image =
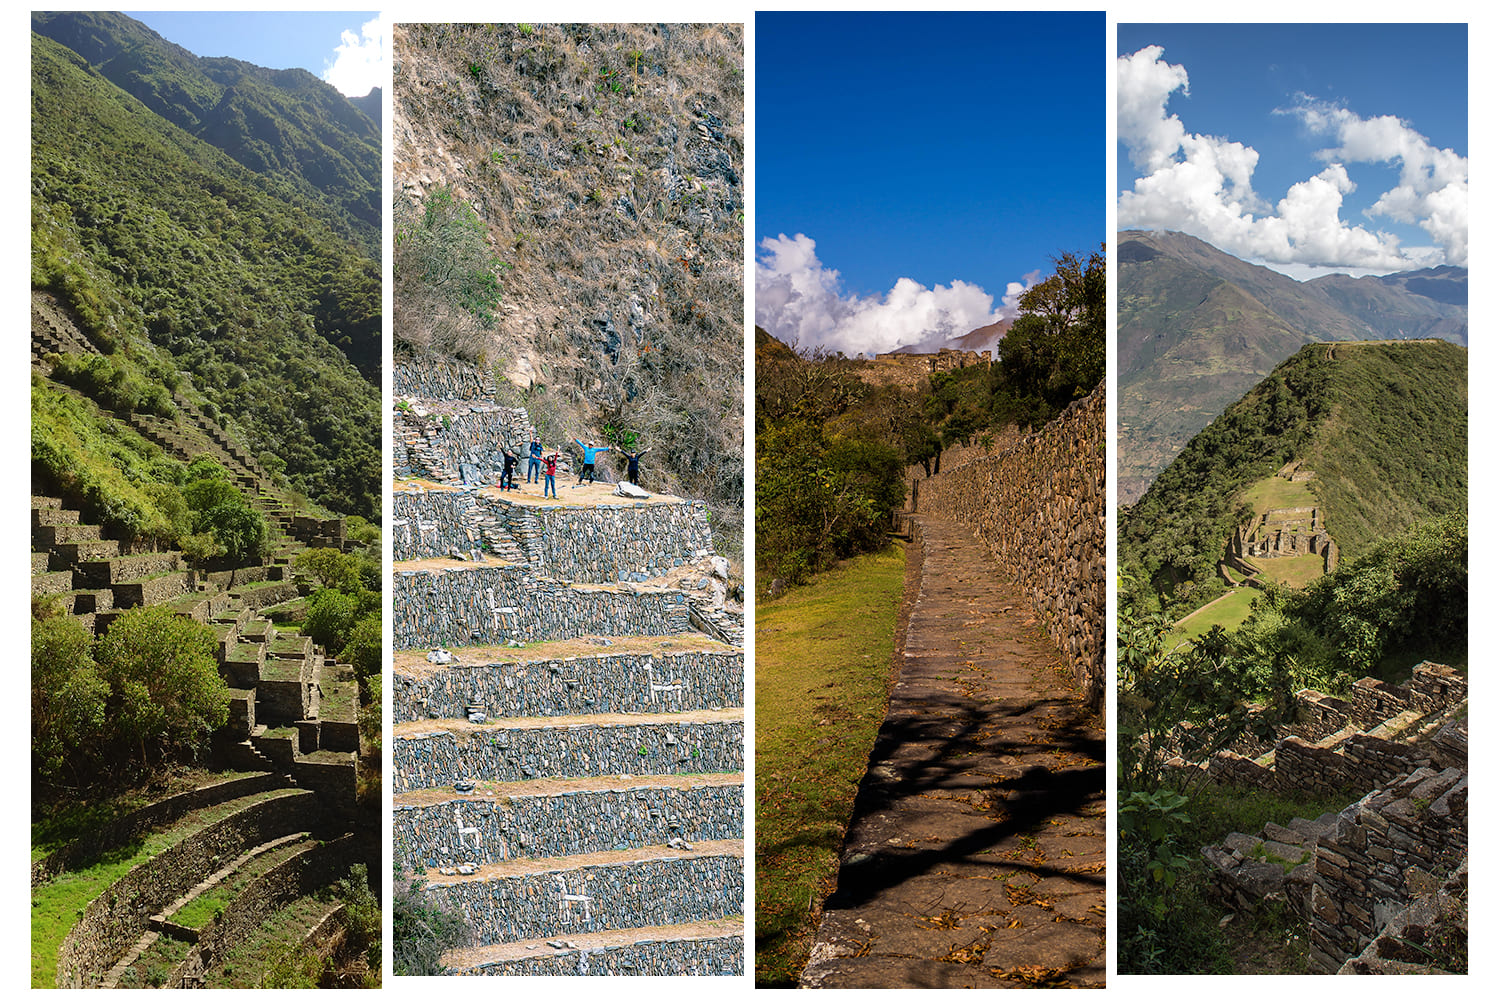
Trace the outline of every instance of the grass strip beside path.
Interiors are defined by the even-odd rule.
[[[853,803],[887,705],[895,629],[903,590],[906,551],[898,545],[882,553],[854,558],[778,600],[759,603],[756,612],[755,724],[756,728],[756,983],[763,986],[793,986],[807,958],[815,926],[816,908],[831,889]]]

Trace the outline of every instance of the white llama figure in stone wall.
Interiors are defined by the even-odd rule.
[[[475,839],[474,845],[476,850],[479,850],[481,845],[481,833],[478,827],[472,826],[465,826],[461,814],[461,809],[456,805],[454,811],[460,846],[462,846],[464,836],[472,833]]]
[[[586,925],[591,922],[591,905],[592,897],[582,894],[572,894],[568,892],[565,877],[561,874],[557,874],[555,878],[560,890],[560,908],[559,912],[562,924],[566,926],[572,923],[573,904],[582,903],[582,918],[580,923]]]
[[[677,708],[681,707],[682,695],[685,684],[681,681],[658,683],[653,678],[653,665],[649,660],[644,669],[648,683],[649,693],[649,700],[653,705],[658,703],[658,696],[660,693],[663,704],[671,698]]]

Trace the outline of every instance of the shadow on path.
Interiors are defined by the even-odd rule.
[[[1089,712],[1036,616],[968,529],[942,518],[920,517],[924,561],[919,592],[908,623],[904,661],[858,794],[841,861],[837,891],[828,899],[801,985],[819,987],[1101,986],[1104,978],[1104,732],[1101,718]]]

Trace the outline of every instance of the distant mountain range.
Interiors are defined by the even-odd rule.
[[[1184,233],[1125,231],[1118,236],[1119,501],[1132,504],[1193,435],[1306,342],[1436,338],[1467,345],[1467,269],[1446,267],[1375,277],[1327,276],[1302,283],[1268,268],[1244,262]]]
[[[373,115],[304,69],[274,70],[227,57],[202,58],[165,39],[145,25],[117,12],[33,12],[32,29],[81,55],[95,71],[167,121],[225,153],[253,172],[286,181],[347,218],[351,238],[378,250],[382,224],[380,95],[376,92]]]

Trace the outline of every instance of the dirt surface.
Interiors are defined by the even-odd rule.
[[[489,801],[525,796],[557,795],[580,791],[615,790],[629,790],[635,788],[672,788],[684,790],[707,787],[735,786],[743,784],[744,773],[716,772],[702,774],[636,777],[627,775],[577,778],[545,778],[522,782],[477,782],[473,792],[457,793],[450,788],[431,787],[394,795],[393,807],[431,805],[464,800]]]
[[[525,483],[523,471],[518,471],[515,490],[501,490],[494,486],[461,487],[421,478],[403,478],[395,484],[394,493],[417,487],[428,492],[471,492],[476,495],[525,507],[628,507],[644,505],[681,505],[689,502],[681,497],[663,493],[653,493],[646,499],[615,496],[615,483],[599,482],[577,484],[576,480],[561,476],[556,477],[557,497],[543,496],[544,482]]]
[[[574,872],[592,865],[613,865],[666,858],[717,856],[743,857],[743,842],[739,840],[693,842],[691,851],[660,845],[562,857],[526,858],[478,866],[474,874],[445,876],[436,870],[428,870],[425,879],[429,886],[452,885],[494,877],[506,877],[559,871]]]
[[[606,713],[572,716],[511,717],[489,719],[486,723],[475,724],[463,719],[442,718],[396,723],[389,730],[396,739],[435,732],[452,732],[462,734],[479,734],[495,732],[502,728],[513,729],[583,726],[740,721],[744,719],[744,709],[741,705],[720,709],[706,709],[658,714]]]
[[[411,677],[435,676],[465,667],[482,668],[498,663],[539,662],[577,657],[650,653],[654,654],[690,651],[731,652],[733,647],[697,633],[683,635],[607,637],[607,645],[600,641],[600,637],[584,637],[548,642],[529,643],[520,648],[504,646],[480,646],[458,647],[448,650],[456,655],[455,662],[441,665],[428,662],[426,650],[397,651],[392,655],[393,670],[396,675]]]
[[[686,924],[631,928],[554,938],[544,942],[532,941],[513,942],[448,952],[443,959],[444,964],[452,968],[461,969],[492,962],[560,953],[631,945],[638,942],[714,938],[743,933],[743,919],[734,917]]]
[[[967,529],[940,518],[922,517],[923,557],[918,589],[905,634],[901,670],[861,788],[844,848],[837,891],[828,899],[802,984],[806,988],[1103,986],[1105,959],[1105,745],[1102,719],[1086,711],[1064,665],[1024,598]]]

